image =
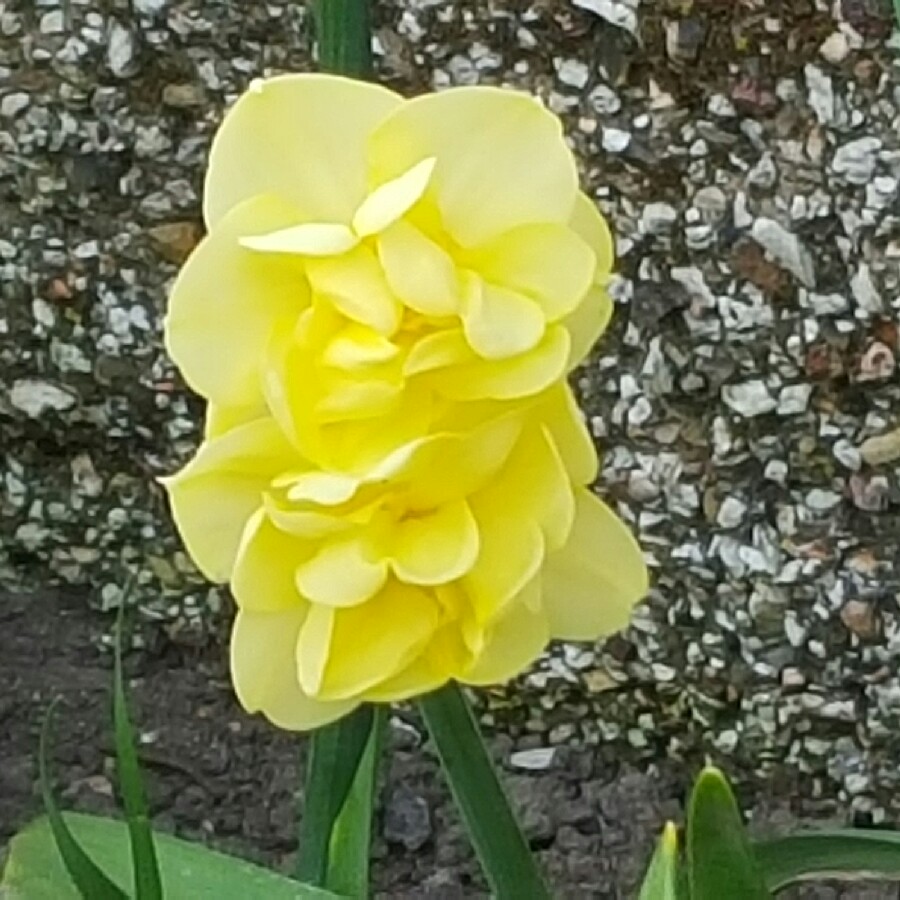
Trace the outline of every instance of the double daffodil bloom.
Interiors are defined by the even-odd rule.
[[[620,628],[647,585],[639,550],[625,527],[586,487],[596,475],[596,454],[565,380],[610,319],[611,303],[603,288],[613,259],[609,232],[593,205],[578,190],[574,164],[557,120],[529,97],[495,89],[465,88],[406,101],[381,87],[329,76],[300,74],[257,83],[233,106],[213,143],[204,200],[208,234],[181,271],[173,290],[166,326],[167,347],[190,385],[209,402],[205,440],[193,461],[167,483],[176,521],[192,558],[209,578],[230,583],[239,608],[232,639],[232,672],[241,702],[286,728],[307,729],[333,720],[362,702],[403,699],[455,679],[475,685],[505,681],[533,662],[551,638],[592,639]]]

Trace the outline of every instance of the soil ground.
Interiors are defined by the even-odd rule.
[[[127,654],[126,667],[155,826],[289,872],[294,852],[296,793],[302,753],[302,741],[241,712],[232,694],[221,647],[188,648],[160,639],[156,646]],[[109,623],[88,608],[83,597],[64,595],[0,596],[0,747],[0,845],[39,811],[35,762],[39,728],[48,703],[58,697],[51,763],[63,807],[106,814],[116,813],[110,728],[110,657],[98,640]],[[687,774],[672,762],[639,771],[604,758],[598,748],[559,749],[550,769],[530,774],[505,767],[504,779],[528,835],[560,898],[632,898],[658,828],[666,818],[680,818]],[[395,721],[374,849],[374,877],[379,896],[393,898],[464,898],[487,896],[431,754],[413,718]],[[759,795],[753,799],[756,817],[781,825],[794,821],[789,802]],[[898,896],[894,889],[860,888],[845,892],[823,888],[805,892],[806,897],[888,898]],[[512,742],[500,734],[491,740],[498,761],[507,762]]]

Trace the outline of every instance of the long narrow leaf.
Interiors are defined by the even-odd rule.
[[[115,639],[114,656],[113,714],[118,775],[120,791],[124,804],[130,839],[134,870],[134,885],[136,900],[162,900],[163,894],[160,876],[142,781],[125,694],[122,664],[122,642],[123,604],[120,608]]]
[[[327,880],[329,851],[334,824],[350,791],[373,726],[374,716],[371,706],[362,706],[353,713],[328,726],[319,729],[311,735],[303,809],[299,832],[299,849],[296,876],[299,880],[318,886],[324,886]]]
[[[691,900],[766,900],[771,897],[757,865],[738,809],[729,785],[720,771],[712,767],[706,767],[697,779],[691,796],[688,813],[686,850]]]
[[[52,717],[56,702],[54,702],[47,711],[41,732],[39,747],[39,780],[42,797],[52,835],[68,874],[80,895],[87,900],[128,900],[127,896],[94,862],[84,851],[73,835],[55,802],[50,785],[47,760],[52,724]]]
[[[334,824],[329,851],[328,873],[326,886],[337,893],[362,900],[369,896],[369,870],[372,824],[376,793],[378,766],[382,753],[387,722],[387,709],[380,706],[374,710],[374,721],[354,780],[341,810]]]
[[[525,839],[514,817],[486,750],[470,706],[458,686],[452,682],[445,687],[420,699],[419,705],[434,742],[453,795],[493,893],[500,900],[545,900],[549,894]]]
[[[308,886],[258,865],[164,834],[156,833],[155,842],[168,900],[344,900],[336,894]],[[5,854],[5,863],[0,880],[0,896],[9,900],[78,900],[85,896],[93,900],[103,900],[104,894],[98,892],[79,894],[60,859],[54,851],[54,840],[48,820],[45,815],[29,825],[11,840]],[[124,822],[104,817],[67,812],[63,814],[64,823],[76,839],[118,884],[129,885],[133,879],[128,830]],[[121,891],[114,895],[118,899],[128,896]]]
[[[756,843],[754,849],[759,865],[769,889],[775,892],[802,881],[813,879],[825,879],[850,881],[868,879],[900,881],[900,833],[870,830],[843,829],[800,833]]]
[[[678,886],[679,868],[677,829],[672,822],[667,822],[650,863],[638,900],[678,900],[679,896]]]
[[[371,13],[369,0],[316,0],[313,8],[319,59],[319,67],[324,71],[359,78],[369,78],[372,70],[371,39]]]

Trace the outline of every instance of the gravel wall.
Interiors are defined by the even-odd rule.
[[[900,581],[896,571],[900,501],[900,386],[895,372],[900,298],[900,36],[892,32],[889,0],[762,2],[587,0],[464,2],[393,0],[378,4],[378,65],[384,80],[407,93],[454,84],[501,83],[533,91],[563,116],[589,185],[620,236],[619,316],[578,383],[606,456],[601,488],[639,532],[654,567],[656,590],[629,633],[598,648],[558,648],[523,684],[542,690],[490,695],[485,715],[534,733],[534,746],[606,738],[617,753],[638,758],[719,755],[747,773],[787,772],[805,796],[847,799],[862,818],[894,819],[900,779]],[[312,66],[304,7],[282,0],[251,4],[214,0],[1,0],[0,16],[0,587],[72,585],[103,607],[117,606],[128,575],[137,575],[136,602],[173,637],[186,639],[213,624],[224,597],[204,583],[181,552],[154,479],[183,462],[198,440],[199,411],[161,350],[160,325],[168,282],[202,234],[199,195],[206,148],[223,110],[256,74]]]

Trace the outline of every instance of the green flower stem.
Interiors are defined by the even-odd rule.
[[[363,79],[371,78],[372,70],[370,0],[315,0],[313,8],[318,49],[319,67],[322,71]]]
[[[320,887],[327,886],[331,842],[336,822],[350,793],[376,720],[371,706],[365,705],[336,722],[318,729],[311,735],[302,815],[300,823],[298,857],[296,875],[298,880]]]
[[[420,699],[419,705],[438,752],[454,798],[494,895],[499,900],[549,900],[550,896],[526,841],[516,821],[489,757],[470,706],[458,685],[452,682],[445,687]]]

